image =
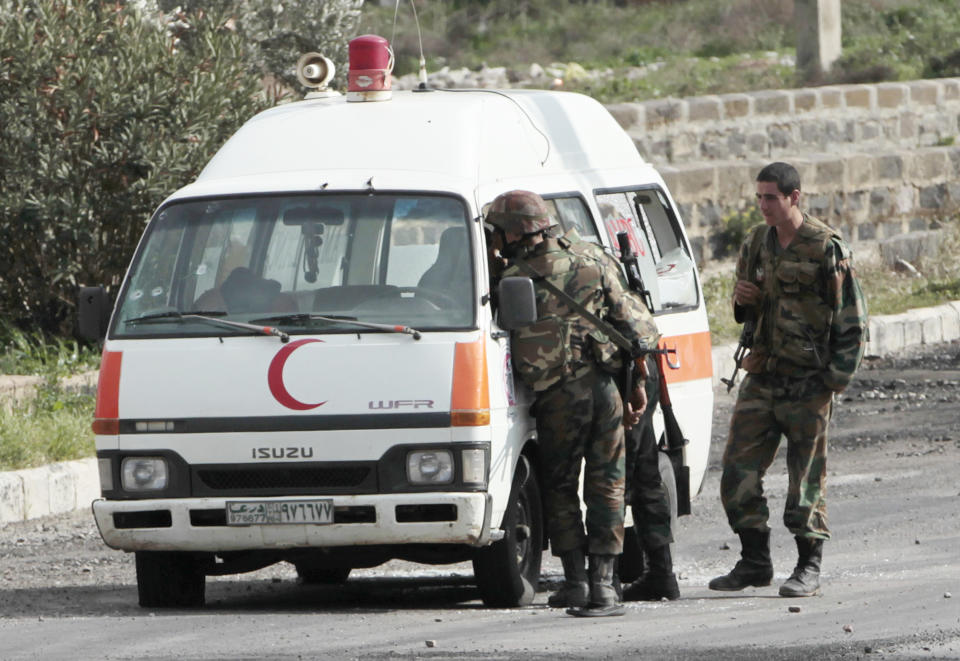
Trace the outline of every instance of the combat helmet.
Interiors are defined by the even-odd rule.
[[[496,227],[506,232],[523,235],[536,234],[557,224],[540,195],[530,191],[520,190],[513,190],[497,196],[492,203],[486,217],[486,221]]]

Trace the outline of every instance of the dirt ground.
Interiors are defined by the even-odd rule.
[[[681,518],[674,553],[683,597],[677,602],[628,604],[627,616],[583,622],[546,607],[547,592],[560,582],[560,562],[546,555],[540,590],[532,607],[508,610],[484,609],[471,582],[470,566],[429,567],[395,562],[370,570],[356,571],[346,585],[333,588],[298,585],[292,566],[280,565],[242,576],[208,579],[208,607],[199,611],[148,611],[137,607],[133,556],[105,548],[87,511],[0,527],[0,659],[175,658],[485,659],[655,658],[660,659],[960,659],[960,343],[915,349],[895,359],[867,360],[851,387],[839,399],[831,427],[828,504],[833,538],[824,548],[823,596],[790,600],[777,597],[777,587],[789,574],[796,556],[792,540],[779,521],[787,480],[782,456],[765,479],[773,517],[774,585],[736,593],[714,593],[705,588],[710,579],[729,570],[737,558],[738,542],[726,525],[718,499],[719,461],[734,396],[718,389],[710,469],[692,515]]]

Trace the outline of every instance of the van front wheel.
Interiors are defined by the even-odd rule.
[[[135,553],[135,561],[139,603],[140,607],[165,607],[198,608],[204,606],[205,596],[205,575],[203,571],[202,556],[197,554],[181,552],[161,552],[139,551]]]
[[[543,542],[543,528],[541,498],[535,472],[527,459],[522,457],[515,474],[507,509],[505,513],[502,528],[504,535],[502,539],[476,552],[473,559],[474,575],[484,604],[489,607],[512,607],[530,604],[534,598],[540,573]]]

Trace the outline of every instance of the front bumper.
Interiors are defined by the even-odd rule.
[[[426,493],[411,494],[341,495],[331,497],[338,512],[345,513],[330,524],[300,524],[229,526],[219,516],[225,509],[227,501],[284,501],[292,498],[192,498],[137,500],[97,500],[93,502],[93,513],[103,540],[110,547],[127,551],[202,551],[213,552],[264,549],[409,544],[464,544],[472,546],[484,546],[499,538],[499,531],[490,531],[491,501],[488,493]]]

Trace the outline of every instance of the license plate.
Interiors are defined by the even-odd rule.
[[[247,501],[241,502],[230,501],[226,502],[227,525],[238,526],[278,524],[331,524],[334,519],[334,506],[332,498],[313,500],[254,502]]]

